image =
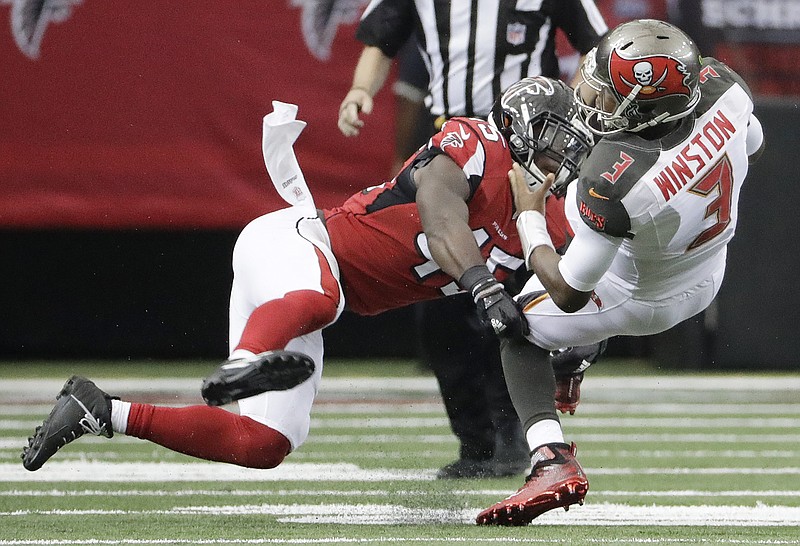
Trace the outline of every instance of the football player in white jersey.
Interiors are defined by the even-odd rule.
[[[532,453],[532,472],[518,492],[479,513],[478,524],[524,525],[547,510],[583,502],[589,483],[575,456],[575,444],[566,444],[553,403],[555,384],[547,353],[560,347],[589,344],[617,335],[648,335],[662,332],[704,310],[714,299],[724,276],[727,244],[733,236],[737,221],[739,193],[751,162],[763,151],[763,132],[754,115],[751,91],[738,75],[717,59],[701,57],[693,41],[675,26],[656,20],[637,20],[615,27],[587,57],[581,69],[583,80],[574,91],[585,122],[601,138],[581,168],[579,179],[567,189],[566,215],[576,235],[562,258],[554,251],[544,226],[544,198],[550,181],[531,191],[517,165],[509,172],[518,214],[517,224],[527,265],[535,274],[517,297],[529,324],[527,340],[503,341],[502,356],[509,392],[522,421]]]

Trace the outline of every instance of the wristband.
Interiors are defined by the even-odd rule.
[[[529,259],[535,248],[539,246],[546,246],[556,252],[548,232],[544,215],[537,211],[531,210],[527,210],[519,213],[516,222],[517,230],[522,244],[523,252],[523,258],[527,268],[530,270]]]
[[[474,302],[476,303],[480,300],[498,292],[502,291],[503,287],[496,279],[492,278],[480,282],[473,287],[471,292]]]
[[[502,290],[502,286],[494,277],[486,265],[477,265],[466,270],[458,280],[458,285],[464,290],[469,291],[474,301],[478,302],[479,299],[498,291]]]

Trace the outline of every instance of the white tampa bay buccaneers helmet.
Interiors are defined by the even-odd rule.
[[[543,170],[557,175],[549,191],[556,195],[563,195],[569,183],[576,178],[580,165],[587,156],[591,148],[592,135],[588,132],[579,118],[571,89],[559,80],[539,76],[525,78],[512,85],[496,100],[488,121],[499,130],[509,144],[512,157],[526,172],[526,179],[530,187],[534,188],[545,181],[546,174]]]
[[[581,68],[582,81],[575,89],[575,98],[586,124],[595,134],[606,135],[622,131],[637,132],[646,128],[680,119],[692,113],[701,97],[699,85],[700,55],[695,43],[677,27],[662,21],[644,19],[621,24],[606,35],[593,50],[588,53]]]

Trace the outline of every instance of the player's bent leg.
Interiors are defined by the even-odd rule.
[[[310,431],[311,421],[311,410],[321,383],[324,366],[323,334],[320,330],[290,341],[286,349],[308,355],[315,362],[315,370],[311,377],[293,389],[267,392],[260,395],[239,400],[239,414],[250,418],[279,432],[289,440],[292,450],[299,448],[306,440]]]
[[[211,461],[228,463],[250,468],[267,469],[277,467],[291,450],[290,442],[285,435],[248,417],[238,415],[220,408],[199,405],[180,408],[164,407],[145,404],[132,404],[125,434],[147,440],[180,453]]]
[[[65,384],[56,398],[57,402],[49,415],[40,426],[36,428],[33,436],[28,439],[28,445],[23,448],[22,457],[24,467],[31,471],[37,470],[62,447],[88,433],[93,435],[111,438],[113,434],[111,422],[111,397],[101,390],[91,381],[83,377],[73,376]]]
[[[576,451],[575,444],[554,443],[541,446],[532,453],[533,467],[523,486],[514,494],[484,510],[476,517],[476,524],[483,525],[521,526],[529,524],[533,519],[550,510],[561,507],[567,510],[572,504],[582,504],[589,488],[589,483],[583,470],[575,457]]]
[[[231,342],[236,348],[258,354],[248,359],[230,359],[222,363],[215,372],[204,380],[200,393],[209,405],[217,406],[270,391],[289,390],[307,379],[314,373],[314,359],[305,352],[285,350],[294,339],[313,335],[334,322],[339,315],[341,302],[337,291],[296,290],[266,302],[255,308],[243,322],[232,311],[231,322]],[[234,330],[234,323],[241,325]]]
[[[291,340],[324,328],[335,322],[339,315],[341,304],[337,291],[294,290],[260,304],[250,311],[243,325],[242,332],[232,333],[230,343],[238,349],[244,349],[255,354],[278,349],[286,349]],[[326,278],[333,278],[329,274]]]
[[[308,356],[299,352],[278,350],[261,353],[249,359],[226,360],[209,376],[204,380],[201,389],[202,396],[209,406],[219,406],[266,392],[287,390],[295,387],[311,377],[315,368],[313,360]]]

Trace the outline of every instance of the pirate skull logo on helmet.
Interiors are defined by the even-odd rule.
[[[603,38],[596,48],[589,53],[581,69],[583,80],[575,89],[575,97],[583,119],[595,134],[604,135],[622,131],[636,132],[646,128],[680,119],[692,113],[700,98],[699,76],[700,70],[700,55],[693,41],[674,25],[654,20],[637,20],[620,25]],[[582,87],[587,85],[594,93],[585,92]]]

